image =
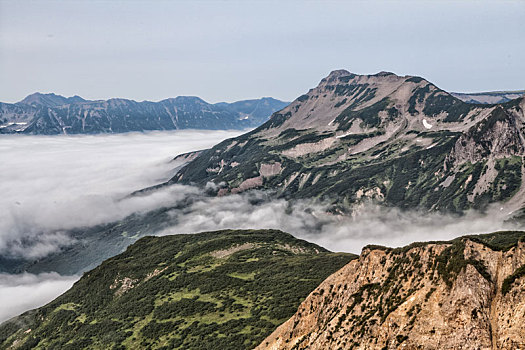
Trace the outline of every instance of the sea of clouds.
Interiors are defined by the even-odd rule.
[[[75,242],[67,233],[68,229],[116,221],[136,212],[145,212],[160,207],[173,205],[190,197],[194,198],[186,207],[170,210],[173,225],[155,234],[161,235],[233,228],[274,228],[283,230],[332,250],[359,253],[363,246],[370,244],[401,246],[415,241],[446,240],[465,234],[487,232],[514,227],[504,222],[497,209],[489,211],[489,215],[471,211],[462,217],[416,211],[403,211],[371,205],[360,206],[353,216],[340,216],[327,213],[328,204],[305,201],[290,202],[283,199],[272,199],[266,193],[259,191],[222,197],[208,197],[203,190],[190,186],[174,185],[140,196],[128,197],[131,192],[166,181],[180,164],[170,161],[178,154],[207,148],[225,139],[238,135],[240,131],[174,131],[170,132],[135,133],[114,135],[66,136],[30,136],[8,135],[0,137],[0,240],[0,255],[39,258]],[[7,306],[0,314],[0,322],[27,309],[42,305],[67,290],[78,276],[61,276],[55,273],[32,275],[27,273],[20,275],[0,274],[0,300]]]
[[[129,193],[167,180],[179,164],[169,161],[175,156],[181,153],[208,148],[225,139],[239,135],[240,131],[187,131],[116,134],[112,135],[47,136],[0,135],[0,255],[36,258],[44,256],[72,243],[73,239],[63,231],[71,228],[109,222],[120,219],[134,212],[151,210],[173,199],[169,192],[160,192],[138,199],[123,200]],[[20,275],[0,274],[0,322],[25,310],[45,304],[68,289],[78,276],[61,276],[55,273],[47,273],[35,275],[25,273]]]

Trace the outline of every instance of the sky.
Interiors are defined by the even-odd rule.
[[[358,74],[372,74],[381,71],[391,71],[397,74],[423,76],[447,91],[468,92],[525,89],[525,44],[525,1],[212,1],[0,1],[0,102],[16,102],[32,92],[53,92],[67,96],[78,95],[90,99],[104,99],[115,97],[155,101],[179,95],[197,95],[210,102],[229,101],[270,96],[284,100],[292,100],[314,86],[332,70],[342,68]]]

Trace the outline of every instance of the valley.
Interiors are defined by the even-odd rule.
[[[489,0],[451,1],[265,1],[112,1],[0,0],[0,350],[525,350],[525,45],[525,2]]]
[[[142,238],[125,251],[88,272],[67,292],[44,307],[27,312],[0,325],[0,347],[17,349],[80,348],[100,349],[104,348],[205,349],[217,346],[226,349],[316,349],[339,348],[359,349],[372,348],[394,349],[399,347],[440,349],[461,347],[468,341],[469,347],[513,349],[523,344],[523,293],[525,257],[525,232],[511,231],[461,237],[450,241],[421,242],[394,249],[381,246],[366,246],[359,257],[349,254],[331,253],[323,248],[276,230],[228,230],[187,235]]]

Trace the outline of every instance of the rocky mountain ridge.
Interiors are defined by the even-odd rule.
[[[432,210],[461,212],[470,208],[484,209],[489,203],[509,200],[521,189],[525,140],[523,132],[525,97],[502,104],[467,104],[422,78],[383,72],[373,75],[358,75],[339,69],[323,79],[317,87],[299,97],[284,109],[273,114],[269,121],[253,131],[222,143],[202,153],[174,176],[170,183],[193,183],[203,185],[211,181],[218,186],[218,196],[254,188],[271,189],[278,197],[337,199],[339,211],[356,203],[370,200],[403,208],[422,207]],[[518,201],[506,209],[510,212],[521,208],[523,201]]]
[[[523,232],[502,232],[487,235],[463,237],[450,242],[435,242],[414,244],[403,248],[393,249],[372,246],[364,249],[359,259],[351,262],[325,280],[301,305],[294,316],[274,331],[257,349],[399,349],[519,349],[525,344],[525,304],[523,300],[525,288],[525,245]]]
[[[285,107],[287,103],[271,98],[265,98],[227,103],[210,104],[197,97],[189,96],[181,96],[156,102],[145,101],[141,102],[117,98],[106,100],[90,101],[77,96],[67,98],[59,95],[35,93],[14,104],[0,103],[0,133],[49,134],[113,133],[136,131],[185,129],[191,128],[198,129],[239,129],[255,127],[265,122],[272,113]]]

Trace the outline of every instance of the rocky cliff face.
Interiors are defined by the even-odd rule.
[[[369,247],[364,249],[359,259],[351,262],[325,280],[300,306],[294,316],[278,328],[259,345],[257,349],[504,349],[521,349],[525,343],[525,246],[523,233],[508,232],[476,237],[465,237],[454,241],[412,245],[401,249],[387,249],[379,247]]]
[[[322,80],[319,85],[298,98],[281,111],[274,113],[270,120],[252,132],[222,143],[203,153],[174,176],[171,182],[206,184],[211,181],[218,185],[218,194],[223,195],[253,188],[271,189],[280,197],[333,199],[337,207],[348,207],[355,203],[370,200],[403,208],[424,207],[430,210],[461,211],[470,208],[483,208],[489,203],[508,199],[517,194],[522,182],[522,158],[525,153],[523,130],[525,98],[498,105],[467,104],[420,77],[404,76],[383,72],[373,75],[358,75],[339,69]]]
[[[258,126],[266,121],[272,113],[285,107],[288,103],[270,98],[255,100],[239,101],[235,103],[228,103],[210,104],[197,97],[181,96],[156,102],[144,101],[140,102],[124,99],[110,99],[106,101],[91,101],[85,100],[78,96],[68,98],[53,94],[44,94],[36,93],[15,104],[0,104],[0,133],[52,134],[109,133],[136,131],[185,129],[189,128],[200,129],[239,129]]]

